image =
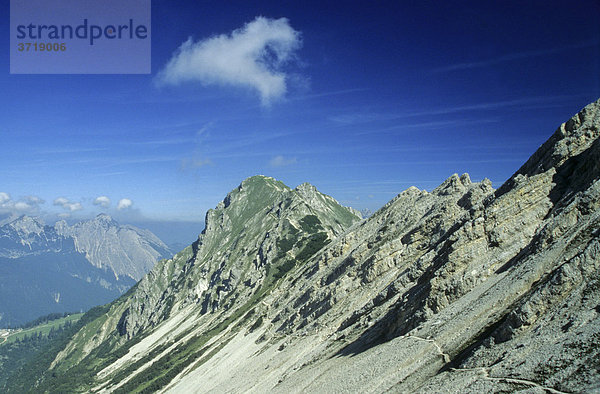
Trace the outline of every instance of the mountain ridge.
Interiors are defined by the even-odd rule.
[[[600,351],[597,347],[600,331],[600,99],[568,120],[497,190],[490,181],[472,182],[467,174],[453,174],[431,192],[409,187],[365,220],[307,185],[292,189],[268,177],[248,177],[206,216],[206,227],[196,242],[169,260],[162,261],[129,292],[103,309],[103,313],[77,331],[41,374],[36,389],[105,392],[156,391],[177,392],[233,391],[304,392],[308,391],[491,392],[524,390],[585,391],[600,388]],[[11,387],[25,387],[26,375],[15,375]]]

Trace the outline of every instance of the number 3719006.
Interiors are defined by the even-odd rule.
[[[63,52],[67,49],[65,43],[40,43],[34,42],[32,43],[18,43],[17,46],[18,51],[22,52],[26,51],[53,52]]]

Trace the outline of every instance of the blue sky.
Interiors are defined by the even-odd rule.
[[[559,2],[414,2],[365,2],[217,2],[152,0],[152,75],[9,75],[9,35],[1,36],[0,109],[0,214],[21,213],[39,214],[53,220],[58,214],[71,220],[87,218],[105,210],[124,221],[202,221],[206,212],[249,175],[271,175],[292,187],[308,181],[346,205],[374,210],[411,185],[431,190],[453,173],[469,172],[473,180],[491,179],[495,187],[500,186],[560,124],[600,94],[600,6],[597,1]],[[4,31],[8,31],[9,6],[7,1],[2,3]]]

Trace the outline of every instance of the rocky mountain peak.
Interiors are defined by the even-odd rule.
[[[275,178],[262,175],[256,175],[245,179],[241,183],[237,189],[237,191],[244,192],[248,194],[255,192],[259,192],[263,189],[271,189],[279,191],[286,190],[290,189],[280,181],[275,179]]]
[[[261,175],[256,175],[243,180],[239,186],[228,193],[226,197],[213,209],[208,210],[205,217],[205,228],[201,234],[205,234],[235,227],[239,229],[240,221],[243,211],[249,216],[255,214],[280,197],[282,193],[291,190],[281,182],[273,178]]]
[[[245,179],[241,182],[241,185],[249,185],[262,183],[265,184],[269,184],[278,183],[279,181],[272,177],[260,174],[252,176],[251,176]]]
[[[360,218],[332,198],[320,193],[312,186],[292,190],[281,182],[269,177],[255,176],[245,180],[214,208],[207,212],[206,227],[195,244],[156,268],[140,282],[130,308],[123,313],[119,322],[119,334],[129,339],[148,327],[155,325],[179,309],[197,305],[200,315],[211,314],[254,306],[258,300],[265,296],[276,283],[296,267],[306,263],[310,257]],[[175,287],[183,289],[176,293],[172,292]]]
[[[64,220],[60,220],[55,223],[54,228],[58,234],[67,234],[69,227],[68,223]]]
[[[357,210],[353,208],[339,205],[335,199],[328,195],[322,193],[313,185],[307,182],[304,182],[296,187],[293,191],[293,196],[303,201],[310,206],[325,210],[327,205],[336,204],[333,206],[339,206],[357,218],[363,218],[363,215]]]
[[[23,215],[14,220],[8,224],[8,225],[20,234],[26,235],[34,233],[39,234],[43,232],[45,226],[43,221],[39,218]]]
[[[472,183],[469,174],[465,173],[460,176],[455,173],[448,178],[439,186],[433,190],[433,194],[440,195],[447,195],[460,193],[461,194],[465,192]]]
[[[549,196],[553,204],[560,200],[563,196],[584,190],[597,179],[600,166],[600,99],[588,105],[566,122],[560,125],[555,132],[504,185],[497,190],[496,195],[500,196],[514,188],[523,188],[535,183],[548,185],[551,189]]]
[[[52,227],[46,226],[40,218],[23,215],[0,227],[0,257],[17,258],[29,255],[34,255],[50,251],[56,250],[61,248],[61,238]]]
[[[94,219],[95,222],[110,225],[116,225],[117,223],[110,215],[103,213],[99,213]]]
[[[273,178],[262,175],[256,175],[243,180],[237,188],[228,193],[224,200],[214,208],[218,210],[226,208],[235,201],[240,201],[244,204],[248,201],[254,201],[274,193],[276,194],[290,189],[281,182]]]
[[[120,226],[118,222],[113,219],[110,215],[104,213],[100,213],[95,217],[91,220],[87,220],[81,221],[72,226],[74,228],[84,227],[88,228],[95,227],[99,226],[105,229],[112,228],[117,228]]]
[[[588,105],[566,122],[560,125],[553,135],[543,144],[517,172],[517,174],[532,176],[561,166],[568,160],[591,148],[600,135],[600,99]]]
[[[316,193],[317,192],[317,188],[313,185],[307,182],[304,182],[296,187],[295,190],[299,193],[303,195],[311,195]]]

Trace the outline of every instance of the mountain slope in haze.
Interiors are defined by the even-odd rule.
[[[408,188],[365,221],[307,184],[292,190],[269,177],[250,177],[207,214],[206,228],[196,243],[177,255],[156,265],[133,289],[92,317],[56,352],[44,353],[35,373],[22,370],[10,378],[7,390],[121,392],[148,391],[185,392],[303,392],[322,391],[377,392],[496,392],[525,390],[557,392],[590,391],[600,388],[600,284],[600,99],[563,124],[504,185],[495,191],[487,180],[474,184],[467,175],[453,175],[432,192]]]
[[[120,226],[106,215],[101,215],[93,220],[79,223],[69,228],[64,221],[48,227],[39,219],[22,215],[0,227],[0,321],[2,325],[15,326],[49,313],[86,310],[96,305],[110,302],[127,290],[147,271],[158,258],[167,256],[167,247],[151,233],[128,226]]]
[[[128,225],[121,225],[109,216],[105,214],[100,214],[91,220],[81,221],[69,227],[65,221],[58,222],[55,226],[59,234],[73,239],[78,252],[84,253],[93,266],[103,269],[109,269],[118,277],[123,275],[128,276],[137,281],[152,268],[155,263],[162,258],[169,258],[172,254],[168,247],[157,237],[149,231]]]
[[[38,218],[26,216],[21,216],[8,221],[4,225],[0,226],[0,257],[9,258],[15,258],[47,252],[55,252],[60,251],[63,247],[63,242],[68,242],[65,238],[61,236],[51,227],[46,225]]]

